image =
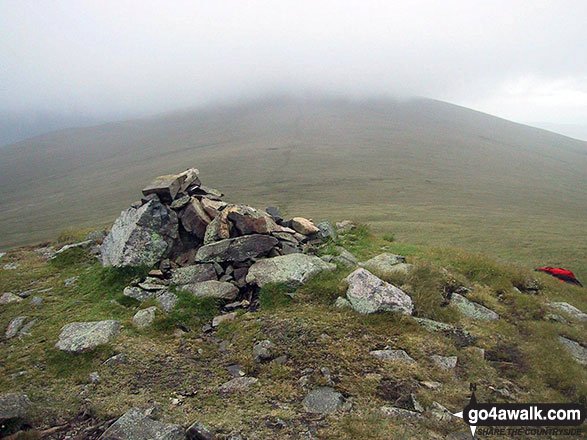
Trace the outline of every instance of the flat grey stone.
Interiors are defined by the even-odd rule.
[[[142,329],[146,328],[152,325],[156,317],[157,306],[152,306],[145,309],[140,310],[134,315],[133,319],[133,323],[137,328]]]
[[[567,338],[559,336],[559,340],[562,344],[576,361],[583,365],[587,365],[587,348],[581,344],[577,342]]]
[[[278,240],[274,237],[267,235],[253,234],[240,237],[225,239],[205,245],[199,248],[195,258],[199,262],[242,262],[252,258],[256,258],[267,255],[271,249],[278,244]]]
[[[107,343],[118,334],[120,327],[120,322],[112,320],[105,321],[83,322],[75,322],[65,325],[61,330],[58,343],[54,346],[63,351],[78,353],[92,349]]]
[[[335,249],[339,252],[339,255],[334,256],[331,261],[342,265],[351,268],[355,266],[359,263],[358,259],[351,253],[347,250],[341,246],[337,246]]]
[[[29,332],[36,322],[38,320],[34,319],[30,321],[23,326],[21,328],[18,333],[18,335],[20,338],[31,335],[30,334],[30,332]]]
[[[395,361],[405,362],[410,363],[416,363],[416,361],[412,358],[403,350],[391,350],[375,350],[370,352],[369,354],[378,358],[382,360]]]
[[[358,268],[344,279],[348,285],[346,295],[354,310],[363,314],[368,314],[383,311],[396,311],[410,316],[413,311],[413,303],[410,297],[400,289],[380,279],[363,268]]]
[[[156,296],[154,291],[148,291],[136,286],[127,286],[123,291],[123,295],[137,300],[141,302],[145,301]]]
[[[462,347],[469,346],[475,343],[475,338],[468,331],[449,324],[436,321],[425,318],[413,318],[427,331],[433,333],[440,333],[452,339],[458,347]]]
[[[27,413],[30,407],[30,402],[27,395],[18,393],[2,393],[0,396],[0,422],[7,420],[24,417]]]
[[[295,253],[292,254],[259,260],[250,267],[246,277],[247,283],[255,284],[261,287],[270,283],[283,283],[293,287],[299,287],[318,274],[324,271],[333,271],[337,266],[325,262],[318,257],[304,254]]]
[[[320,387],[309,392],[304,399],[302,403],[306,411],[311,413],[330,414],[335,412],[342,407],[344,400],[342,394],[337,392],[332,387]]]
[[[359,266],[362,267],[379,276],[388,277],[396,273],[407,273],[411,270],[413,266],[406,263],[405,257],[389,253],[383,253],[363,262],[359,263]]]
[[[18,292],[17,291],[17,295],[22,298],[26,298],[33,294],[35,291],[35,289],[29,289],[24,291]]]
[[[547,304],[551,307],[559,311],[564,313],[573,319],[582,322],[587,322],[587,314],[582,312],[582,311],[568,303],[564,302],[554,302]]]
[[[181,287],[184,290],[191,292],[197,297],[211,297],[229,300],[233,300],[237,298],[240,289],[228,282],[209,280],[185,285]]]
[[[320,239],[324,241],[330,239],[335,240],[338,236],[336,229],[331,222],[327,221],[322,221],[315,225],[319,230],[318,235]]]
[[[482,305],[475,302],[469,300],[463,296],[454,292],[451,296],[451,302],[460,312],[462,314],[469,318],[477,320],[481,320],[490,321],[496,320],[500,318],[498,314],[486,307]]]
[[[213,264],[209,263],[204,263],[202,264],[192,265],[178,268],[172,270],[172,275],[170,281],[173,284],[178,286],[211,280],[217,280],[217,274]]]
[[[72,277],[71,277],[65,280],[64,279],[64,283],[65,287],[69,287],[77,283],[78,277],[76,276]]]
[[[108,428],[98,440],[185,440],[186,436],[184,429],[179,425],[166,424],[152,419],[144,415],[142,411],[137,408],[132,408],[121,417]]]

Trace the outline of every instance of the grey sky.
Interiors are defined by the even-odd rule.
[[[45,111],[96,116],[131,117],[223,100],[286,92],[331,92],[354,96],[425,96],[456,103],[522,122],[541,121],[564,124],[587,124],[587,0],[520,0],[290,1],[184,1],[116,0],[86,1],[0,0],[0,103],[4,111]]]

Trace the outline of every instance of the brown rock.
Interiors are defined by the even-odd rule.
[[[162,201],[169,203],[173,200],[181,188],[182,178],[178,175],[166,175],[158,177],[142,190],[143,196],[148,196],[155,193]]]
[[[185,230],[195,235],[198,239],[203,240],[208,226],[212,221],[201,205],[199,200],[192,198],[190,202],[180,214],[180,221]]]
[[[291,222],[292,228],[297,232],[304,235],[309,235],[318,233],[320,231],[310,220],[300,217],[294,217]]]

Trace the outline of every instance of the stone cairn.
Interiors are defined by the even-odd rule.
[[[143,197],[121,213],[101,245],[100,252],[103,265],[117,267],[146,265],[154,268],[146,279],[138,280],[124,290],[124,294],[140,301],[155,297],[166,312],[173,309],[179,298],[167,290],[171,285],[199,296],[217,297],[226,300],[225,310],[256,306],[254,292],[267,282],[283,282],[296,287],[323,270],[333,270],[335,266],[312,255],[315,246],[336,235],[336,229],[327,221],[316,225],[310,220],[298,217],[287,220],[281,217],[277,208],[270,207],[263,211],[244,205],[231,204],[223,201],[221,192],[201,184],[197,169],[192,168],[176,175],[160,176],[142,190]]]

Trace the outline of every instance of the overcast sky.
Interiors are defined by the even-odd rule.
[[[4,111],[46,111],[104,117],[132,117],[224,100],[285,92],[313,93],[317,91],[357,96],[424,96],[452,102],[521,122],[544,121],[554,123],[587,125],[587,0],[505,0],[301,1],[246,1],[101,0],[87,1],[0,0],[0,104]]]

